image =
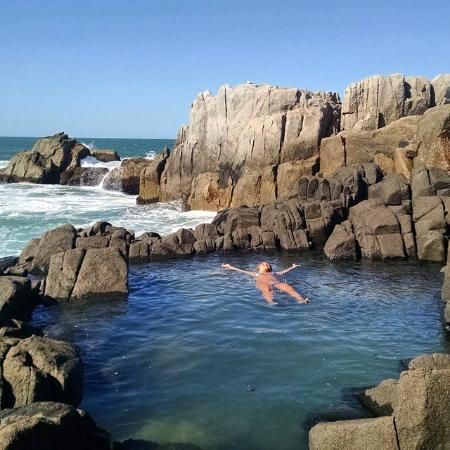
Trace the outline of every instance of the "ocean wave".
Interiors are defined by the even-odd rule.
[[[4,168],[8,165],[9,161],[10,160],[0,160],[0,169]]]
[[[92,168],[106,168],[109,170],[120,167],[121,163],[121,161],[102,162],[92,156],[88,156],[84,158],[80,161],[80,163],[81,167]]]
[[[66,223],[70,223],[77,227],[82,227],[91,225],[97,221],[107,221],[134,231],[137,235],[147,231],[153,231],[165,235],[170,233],[182,227],[192,228],[201,223],[210,222],[214,216],[215,212],[203,211],[183,211],[181,202],[159,203],[148,205],[136,205],[136,197],[116,191],[107,191],[98,187],[75,187],[56,185],[39,185],[28,183],[0,184],[0,234],[5,238],[0,241],[0,257],[19,253],[25,244],[31,239],[39,236],[47,230]]]

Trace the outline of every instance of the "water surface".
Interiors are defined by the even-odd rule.
[[[402,361],[424,352],[450,352],[441,325],[440,277],[438,265],[406,262],[385,262],[330,263],[319,254],[307,253],[300,256],[276,254],[269,258],[277,270],[299,261],[303,267],[286,275],[286,279],[314,302],[309,305],[297,305],[285,294],[277,296],[278,306],[266,305],[249,277],[220,269],[223,261],[253,270],[262,255],[215,255],[132,267],[130,275],[130,296],[128,302],[95,304],[82,308],[40,308],[35,314],[35,323],[45,327],[48,335],[77,343],[83,352],[86,371],[83,407],[117,439],[132,437],[152,440],[157,442],[178,441],[196,444],[206,449],[277,449],[286,450],[307,448],[307,432],[312,422],[319,419],[368,416],[353,397],[354,391],[377,383],[386,378],[399,376]]]

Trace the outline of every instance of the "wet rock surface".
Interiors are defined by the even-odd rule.
[[[446,449],[450,440],[450,429],[448,425],[450,414],[450,359],[448,355],[440,354],[419,356],[410,362],[408,370],[401,373],[399,380],[386,380],[376,387],[365,391],[362,396],[362,402],[375,414],[382,417],[370,419],[321,423],[312,428],[309,436],[311,449],[375,448],[410,449]]]

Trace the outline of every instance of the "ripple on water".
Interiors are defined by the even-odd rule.
[[[284,295],[278,297],[279,306],[266,306],[249,277],[221,270],[220,265],[224,259],[243,268],[254,268],[262,255],[230,256],[215,255],[173,262],[164,262],[132,268],[130,276],[130,297],[128,302],[92,305],[88,308],[64,308],[40,309],[35,315],[35,323],[46,326],[47,334],[77,343],[83,351],[86,368],[84,407],[118,439],[130,437],[149,439],[157,442],[178,441],[194,443],[206,449],[291,449],[306,448],[308,427],[318,418],[360,416],[366,414],[354,399],[355,389],[375,384],[386,378],[398,377],[401,361],[423,352],[450,351],[440,324],[441,305],[439,297],[440,281],[437,266],[400,262],[385,263],[367,262],[334,264],[315,254],[306,254],[299,257],[278,254],[270,257],[275,267],[281,268],[301,259],[302,267],[285,277],[314,302],[309,305],[297,305]]]

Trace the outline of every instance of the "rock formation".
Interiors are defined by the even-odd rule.
[[[350,85],[345,91],[342,107],[342,117],[341,122],[342,130],[374,130],[385,126],[403,117],[422,114],[432,105],[432,84],[423,77],[406,77],[400,73],[388,76],[382,76],[376,75]]]
[[[24,181],[36,183],[52,184],[60,182],[61,174],[70,169],[79,166],[81,159],[90,155],[89,149],[64,133],[59,133],[52,136],[40,139],[35,144],[31,150],[22,152],[13,157],[6,168],[0,170],[0,181],[7,182],[13,182]]]
[[[175,147],[162,175],[161,184],[161,200],[167,200],[183,196],[187,199],[192,192],[192,183],[197,183],[202,191],[207,191],[208,199],[203,199],[196,190],[195,205],[206,207],[209,199],[217,199],[224,190],[230,189],[230,197],[223,203],[230,206],[233,196],[232,191],[239,181],[243,184],[250,185],[258,174],[272,166],[274,174],[272,190],[279,189],[276,179],[278,171],[287,171],[282,166],[293,161],[302,162],[295,165],[296,178],[304,174],[313,174],[318,155],[318,148],[321,139],[338,131],[340,106],[337,94],[274,87],[276,86],[247,84],[234,87],[222,86],[214,97],[208,91],[199,95],[192,105],[189,126],[180,129]],[[278,196],[271,197],[259,196],[262,202],[276,200]],[[211,173],[209,178],[215,182],[207,188],[206,173]],[[195,178],[199,176],[203,177],[203,182]]]
[[[450,416],[450,356],[441,354],[423,355],[411,361],[407,371],[402,372],[399,380],[386,380],[376,388],[366,391],[363,395],[363,402],[370,405],[372,412],[381,417],[367,419],[342,421],[318,424],[311,429],[309,437],[309,446],[310,450],[355,448],[374,449],[447,449],[450,441],[450,428],[447,423]]]

